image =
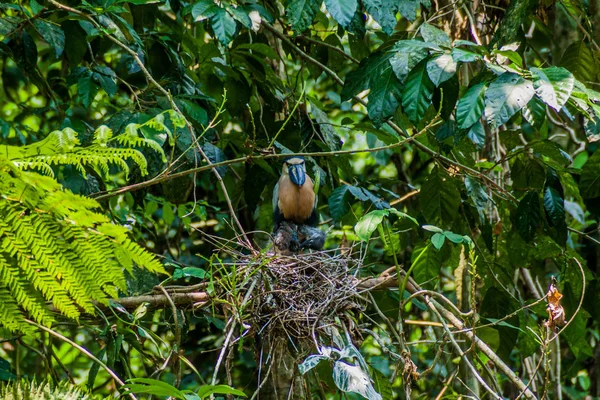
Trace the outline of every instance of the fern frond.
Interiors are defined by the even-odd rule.
[[[166,156],[161,146],[154,140],[143,138],[138,135],[138,129],[139,125],[135,124],[129,124],[126,128],[125,132],[115,138],[115,141],[124,146],[131,147],[150,148],[161,154],[162,161],[166,163]],[[170,138],[172,135],[171,131],[162,123],[156,123],[152,122],[157,118],[155,118],[145,123],[150,127],[161,132],[165,132]]]
[[[99,205],[96,201],[69,192],[51,178],[32,172],[20,171],[15,164],[0,155],[0,305],[0,324],[8,329],[25,331],[32,328],[23,321],[26,316],[46,325],[52,323],[53,315],[45,305],[48,301],[61,313],[70,318],[77,319],[82,311],[94,313],[94,302],[105,303],[126,287],[124,269],[131,270],[134,263],[151,271],[158,272],[164,271],[161,264],[149,253],[129,239],[129,233],[126,228],[112,224],[106,216],[95,212]],[[121,149],[126,151],[137,152],[132,149]]]

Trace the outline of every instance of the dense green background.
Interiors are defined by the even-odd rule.
[[[500,363],[515,371],[537,399],[600,397],[598,357],[600,169],[600,91],[600,8],[597,0],[487,2],[386,0],[291,0],[286,2],[145,0],[25,1],[0,4],[0,165],[4,176],[20,180],[19,169],[51,176],[71,192],[99,200],[101,217],[128,228],[132,239],[158,257],[171,277],[139,269],[126,274],[127,286],[121,285],[120,296],[138,296],[160,283],[168,288],[206,283],[188,290],[213,295],[213,302],[172,311],[175,307],[128,310],[115,304],[77,322],[57,315],[52,329],[84,346],[122,379],[150,377],[190,391],[211,383],[222,344],[245,333],[244,299],[251,277],[236,273],[237,251],[249,255],[248,240],[257,249],[268,249],[272,222],[271,191],[278,177],[282,152],[307,153],[308,173],[318,180],[320,221],[328,236],[326,248],[335,250],[342,241],[356,244],[353,257],[361,260],[360,277],[376,276],[399,263],[449,311],[443,297],[459,307],[453,313],[497,354],[497,361],[475,348],[468,336],[453,332],[458,352],[440,321],[455,332],[457,324],[428,308],[421,296],[399,305],[398,286],[364,293],[364,312],[342,313],[333,323],[343,335],[345,326],[360,334],[340,344],[319,336],[318,343],[339,349],[344,360],[362,372],[340,372],[340,363],[324,356],[315,373],[307,373],[307,389],[316,397],[343,398],[344,378],[361,373],[370,376],[382,398],[430,398],[463,395],[492,398],[469,366],[501,397],[516,398],[522,390],[501,370]],[[72,380],[105,397],[117,389],[107,371],[59,338],[35,329],[25,336],[5,330],[0,351],[0,379]],[[247,338],[235,341],[215,380],[253,395],[258,385],[262,337],[250,329]],[[75,219],[76,205],[61,214],[39,206],[28,194],[19,198],[7,177],[0,212],[12,230],[20,217],[7,218],[6,206],[58,219],[60,227]],[[544,297],[553,276],[557,279],[568,326],[551,342],[554,331],[543,324],[548,318]],[[27,309],[0,262],[0,290],[29,314]],[[0,224],[0,254],[12,268],[23,268],[9,246],[10,238]],[[408,358],[426,375],[408,385],[402,367]],[[22,271],[30,295],[42,302],[48,295]],[[294,365],[319,352],[314,347],[292,354]],[[27,244],[31,260],[41,257],[36,242]],[[267,256],[255,256],[259,269],[272,260]],[[40,187],[39,199],[56,188]],[[83,254],[103,254],[100,248]]]

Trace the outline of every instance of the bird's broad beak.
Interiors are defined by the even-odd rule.
[[[305,183],[306,179],[305,173],[302,165],[298,164],[299,165],[289,165],[288,170],[290,178],[291,181],[298,186],[302,186]]]

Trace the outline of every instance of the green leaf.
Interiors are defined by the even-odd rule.
[[[537,95],[548,105],[558,111],[565,105],[570,96],[574,86],[574,77],[569,71],[561,67],[552,67],[544,69],[530,68],[532,74],[534,87]]]
[[[100,88],[93,78],[91,74],[86,76],[79,79],[77,87],[78,94],[84,107],[89,108],[93,100],[98,92]]]
[[[533,97],[526,106],[523,110],[523,115],[528,122],[534,127],[538,129],[542,126],[546,118],[546,104],[537,97]]]
[[[465,186],[467,194],[472,201],[478,211],[480,223],[486,223],[486,212],[490,199],[483,185],[479,181],[472,177],[468,176],[465,179]]]
[[[402,84],[397,78],[389,64],[388,68],[376,76],[371,82],[371,90],[369,94],[369,101],[367,107],[369,117],[373,122],[377,126],[381,125],[388,117],[392,116],[400,104],[402,96]]]
[[[506,72],[500,76],[493,82],[490,85],[485,94],[485,115],[488,121],[491,125],[496,127],[501,125],[508,121],[511,117],[523,108],[531,99],[535,93],[533,86],[531,82],[514,73]]]
[[[366,242],[368,241],[373,233],[379,226],[382,222],[385,216],[389,215],[389,210],[375,210],[370,212],[364,216],[359,220],[355,226],[355,231],[359,239]]]
[[[237,31],[237,23],[229,13],[223,8],[216,8],[213,15],[210,18],[211,24],[214,32],[218,40],[224,45],[229,44],[233,39]]]
[[[411,258],[413,272],[413,276],[416,282],[420,284],[431,280],[437,277],[439,274],[441,266],[441,253],[432,246],[421,242],[420,244],[416,245],[412,253]]]
[[[439,250],[442,248],[446,238],[444,234],[438,233],[437,233],[432,236],[431,241],[434,247],[438,250]]]
[[[288,3],[287,12],[294,31],[301,33],[305,31],[312,23],[316,14],[318,12],[322,2],[321,0],[290,0]]]
[[[45,41],[53,48],[56,58],[59,58],[63,52],[65,47],[65,34],[59,25],[53,24],[40,19],[35,19],[33,23],[35,27],[39,32],[43,40]]]
[[[485,108],[484,97],[486,87],[485,83],[480,83],[469,88],[465,94],[459,99],[456,109],[456,118],[459,128],[466,129],[474,125],[481,117]]]
[[[544,191],[544,206],[550,225],[556,228],[563,242],[567,240],[567,231],[565,207],[563,195],[556,189],[552,187],[546,187]]]
[[[480,60],[484,57],[482,55],[476,52],[466,49],[454,47],[451,52],[452,57],[456,63],[462,62],[466,62],[468,63]]]
[[[460,194],[453,179],[443,170],[436,166],[432,171],[423,184],[419,196],[422,213],[428,223],[438,226],[450,226],[456,217],[460,203]]]
[[[440,46],[451,47],[452,43],[449,37],[445,32],[438,28],[434,26],[427,23],[423,23],[420,28],[420,32],[425,42],[433,43]]]
[[[418,41],[399,41],[394,47],[395,52],[393,56],[389,61],[396,76],[400,81],[404,80],[407,74],[422,60],[428,56],[428,50],[426,47],[418,46],[398,46],[401,44],[408,42],[425,43]]]
[[[194,18],[194,21],[200,21],[207,18],[211,18],[215,13],[218,7],[215,4],[213,0],[200,0],[195,3],[191,10],[192,17]]]
[[[483,125],[480,120],[476,124],[471,127],[467,133],[467,137],[474,143],[478,150],[480,150],[484,147],[485,143],[485,130]]]
[[[600,197],[600,150],[596,150],[588,160],[582,169],[582,172],[579,183],[579,188],[581,195],[584,199],[590,199]]]
[[[540,201],[538,191],[529,191],[520,201],[515,214],[515,222],[518,232],[525,241],[530,242],[533,238],[537,230],[541,225],[542,217],[540,210]]]
[[[396,17],[397,9],[397,4],[395,0],[364,0],[364,4],[367,11],[373,18],[374,20],[378,22],[382,29],[387,35],[391,35],[393,32],[397,23]]]
[[[357,9],[358,5],[358,0],[325,0],[325,4],[327,9],[331,15],[342,27],[346,28],[351,22]]]
[[[333,191],[329,197],[328,202],[329,210],[332,217],[335,221],[340,221],[348,212],[350,208],[348,202],[347,195],[349,191],[349,185],[343,185],[338,187]]]
[[[598,63],[593,53],[584,41],[580,41],[572,44],[567,48],[563,54],[560,65],[568,70],[579,80],[583,82],[597,82],[596,78],[598,71]]]
[[[427,63],[424,59],[409,73],[406,79],[402,97],[402,103],[404,111],[412,122],[420,121],[431,104],[431,101],[435,87],[428,75],[426,67]]]
[[[456,73],[457,67],[457,63],[455,62],[450,54],[443,54],[428,60],[426,69],[429,77],[436,87],[448,80]]]
[[[389,59],[394,55],[391,53],[374,53],[367,58],[363,59],[356,70],[351,72],[347,75],[340,95],[342,101],[348,100],[362,91],[370,87],[371,80],[379,76],[381,71],[386,71],[389,66]]]
[[[200,125],[205,126],[208,124],[208,115],[205,109],[199,105],[195,102],[190,100],[182,100],[185,110],[189,117]]]
[[[440,228],[433,225],[424,225],[421,227],[425,230],[436,233],[443,233],[444,231]]]
[[[198,389],[196,393],[199,397],[203,399],[213,394],[235,395],[236,396],[247,397],[244,392],[233,388],[227,385],[220,384],[222,385],[203,385]]]

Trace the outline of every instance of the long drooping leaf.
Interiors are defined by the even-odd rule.
[[[581,177],[579,183],[579,188],[581,195],[584,199],[590,199],[600,197],[600,151],[596,150],[583,167]]]
[[[456,109],[456,121],[460,129],[466,129],[474,125],[481,117],[483,113],[485,105],[484,99],[484,95],[486,87],[485,83],[480,83],[469,88],[465,94],[459,99]]]
[[[371,81],[371,91],[369,94],[369,100],[367,108],[369,116],[375,125],[378,126],[382,124],[386,118],[391,117],[399,106],[402,96],[401,92],[402,88],[402,84],[397,78],[389,64],[388,68],[375,77]]]
[[[421,191],[419,196],[422,213],[428,223],[438,226],[446,227],[451,225],[455,218],[460,204],[460,194],[454,180],[444,171],[438,167],[435,167],[422,185]]]
[[[537,191],[530,191],[520,200],[515,216],[515,221],[517,229],[522,238],[527,241],[531,241],[533,238],[537,230],[541,225],[541,217],[539,195]]]
[[[579,80],[585,83],[588,82],[595,82],[598,72],[598,61],[589,47],[583,40],[572,44],[565,50],[561,60],[560,65],[568,70]]]
[[[422,283],[430,281],[440,274],[441,262],[441,253],[431,244],[422,243],[415,246],[411,257],[411,261],[414,267],[413,272],[413,276],[417,283],[423,284]]]
[[[498,77],[495,81],[490,84],[485,94],[485,115],[489,123],[493,126],[500,126],[506,122],[529,102],[535,93],[532,83],[517,74],[506,72]]]
[[[409,73],[405,81],[405,85],[402,96],[402,103],[404,111],[413,122],[419,121],[423,116],[430,105],[435,87],[428,75],[426,67],[428,63],[424,59]]]

